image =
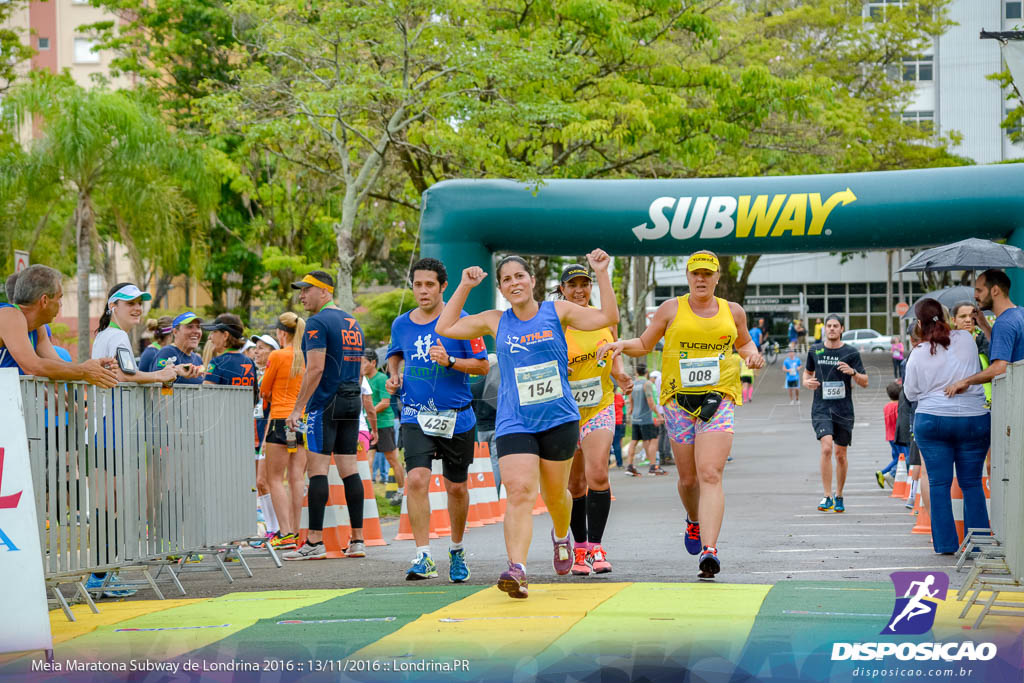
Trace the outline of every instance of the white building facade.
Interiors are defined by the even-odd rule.
[[[1001,126],[1008,104],[998,83],[986,77],[1004,69],[998,41],[979,39],[981,30],[1002,31],[1024,28],[1024,2],[1020,0],[954,0],[949,7],[949,18],[956,24],[936,39],[927,53],[905,59],[902,78],[917,85],[902,118],[909,125],[926,125],[945,135],[955,130],[963,136],[960,144],[950,151],[983,164],[1024,157],[1024,145],[1013,144]],[[825,253],[777,254],[763,255],[753,270],[746,291],[748,317],[766,316],[774,327],[773,334],[780,334],[787,321],[799,316],[812,325],[815,319],[834,312],[843,317],[847,329],[871,328],[883,334],[900,329],[895,309],[899,302],[911,303],[924,293],[915,273],[903,276],[904,294],[901,298],[895,273],[891,290],[887,290],[889,271],[886,252],[870,252],[846,257]],[[684,269],[658,267],[655,272],[656,287],[648,304],[655,305],[687,291]],[[907,0],[868,0],[864,5],[864,17],[882,18],[887,7],[903,5]],[[908,252],[895,251],[892,271],[909,258]],[[794,303],[802,296],[803,316]]]

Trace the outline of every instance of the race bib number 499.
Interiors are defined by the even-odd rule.
[[[602,399],[603,395],[600,376],[586,379],[570,382],[570,387],[575,401],[579,407],[593,407],[599,405]]]
[[[553,401],[563,396],[558,366],[558,362],[553,360],[548,362],[515,369],[515,379],[521,406]]]

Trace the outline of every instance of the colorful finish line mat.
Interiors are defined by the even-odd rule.
[[[38,653],[0,661],[1,680],[289,681],[293,680],[542,681],[774,681],[935,680],[1024,681],[1024,617],[989,616],[978,631],[972,628],[980,607],[959,620],[963,604],[940,580],[922,601],[895,595],[903,589],[894,575],[893,583],[783,581],[773,585],[573,582],[531,585],[528,600],[513,600],[493,587],[452,585],[438,582],[383,588],[234,593],[211,599],[101,603],[99,616],[76,605],[77,622],[68,622],[60,611],[51,612],[55,649],[52,666]],[[913,597],[923,584],[919,581],[906,590]]]

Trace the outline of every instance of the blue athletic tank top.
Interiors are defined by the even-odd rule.
[[[17,363],[5,346],[0,349],[0,368],[18,368],[19,374],[24,375],[25,373]],[[29,331],[28,336],[33,349],[35,349],[37,345],[39,329]],[[5,308],[17,308],[13,305],[8,303],[0,303],[0,309]]]
[[[498,395],[496,436],[517,433],[536,433],[570,422],[579,422],[580,415],[568,382],[568,352],[565,334],[552,301],[541,302],[538,313],[530,320],[520,320],[511,309],[504,311],[498,325],[496,343],[501,380]]]

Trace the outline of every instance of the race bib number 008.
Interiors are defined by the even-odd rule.
[[[846,387],[844,381],[825,381],[822,385],[822,398],[825,400],[838,400],[846,398]]]
[[[548,402],[561,398],[563,394],[558,366],[558,362],[553,360],[548,362],[515,369],[515,379],[521,406]]]
[[[442,411],[437,412],[421,410],[417,415],[417,420],[423,433],[428,436],[441,437],[439,438],[451,439],[453,435],[457,416],[456,411],[452,410]]]
[[[600,404],[603,397],[603,393],[601,383],[601,376],[570,382],[570,388],[575,401],[579,407],[594,407]]]
[[[694,387],[713,386],[718,384],[720,379],[720,371],[719,360],[716,356],[712,358],[680,359],[679,363],[681,383],[685,387]]]

